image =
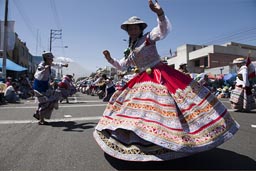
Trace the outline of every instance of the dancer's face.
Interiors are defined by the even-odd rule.
[[[137,24],[133,24],[135,25],[128,25],[127,30],[128,34],[133,41],[135,40],[141,35],[142,31],[139,25]]]
[[[53,61],[53,59],[51,58],[46,58],[46,63],[49,65],[51,65]]]

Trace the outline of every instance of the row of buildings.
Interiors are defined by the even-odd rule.
[[[14,31],[14,25],[15,21],[8,21],[7,33],[5,33],[7,36],[7,40],[6,65],[6,69],[7,67],[9,68],[6,71],[6,76],[10,76],[14,78],[18,78],[20,74],[24,74],[25,73],[32,78],[33,78],[33,74],[35,73],[37,66],[42,60],[42,56],[35,56],[30,53],[29,49],[24,41],[21,40],[18,35],[19,34]],[[0,21],[0,61],[1,64],[4,56],[3,49],[4,40],[4,21]],[[17,73],[17,66],[15,69],[15,65],[25,68],[27,70],[18,71]],[[13,62],[11,67],[9,67],[8,66],[9,62],[9,61]],[[2,66],[3,68],[2,64],[0,67],[0,74],[2,71]]]
[[[20,72],[10,69],[6,71],[6,75],[14,78],[19,76],[19,74],[23,74],[25,73],[29,75],[31,78],[33,75],[33,74],[36,70],[37,65],[42,61],[42,56],[34,56],[29,52],[29,48],[27,47],[25,42],[24,42],[20,39],[19,38],[17,33],[15,33],[14,40],[15,40],[14,47],[13,49],[9,50],[7,50],[6,55],[6,59],[11,61],[18,65],[19,65],[27,69],[27,70]],[[4,60],[3,59],[4,54],[3,51],[0,51],[0,60]],[[0,66],[1,71],[2,70],[2,66]]]
[[[256,46],[244,44],[234,42],[230,42],[222,45],[200,45],[186,44],[177,48],[177,50],[171,58],[166,58],[168,65],[178,70],[180,64],[185,63],[187,64],[187,68],[189,72],[194,73],[203,73],[201,72],[211,73],[215,75],[231,73],[235,72],[234,66],[232,63],[235,58],[242,57],[247,58],[245,57],[250,56],[252,61],[256,61]]]

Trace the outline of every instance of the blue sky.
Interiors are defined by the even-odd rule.
[[[62,39],[53,40],[52,51],[56,56],[62,56],[70,58],[87,69],[93,71],[108,64],[102,54],[103,50],[108,49],[115,58],[122,58],[123,52],[127,45],[124,39],[128,39],[127,33],[120,29],[120,25],[130,17],[136,15],[146,22],[148,26],[145,32],[150,31],[156,24],[156,15],[150,11],[147,0],[49,0],[9,0],[9,14],[8,18],[15,21],[15,30],[18,34],[20,39],[26,43],[30,51],[34,55],[39,55],[45,50],[49,50],[50,34],[51,29],[62,29]],[[172,30],[164,40],[158,42],[158,51],[161,56],[169,56],[169,50],[176,51],[177,47],[186,44],[221,44],[232,41],[254,45],[256,46],[256,0],[158,0],[172,24]],[[4,20],[4,4],[5,0],[0,0],[0,20]],[[61,48],[64,46],[68,46],[68,48]]]

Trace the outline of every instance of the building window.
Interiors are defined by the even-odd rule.
[[[208,56],[204,57],[204,66],[207,67],[208,67],[208,57],[206,57]]]
[[[200,60],[195,60],[194,63],[195,68],[196,67],[200,67]]]

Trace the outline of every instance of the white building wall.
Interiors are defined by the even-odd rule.
[[[211,45],[207,46],[201,45],[196,45],[186,44],[181,46],[177,48],[176,56],[173,57],[167,60],[169,66],[170,65],[174,65],[176,70],[177,69],[178,69],[180,64],[183,63],[187,63],[187,66],[188,70],[193,70],[194,66],[194,64],[192,60],[198,59],[202,57],[207,56],[211,53],[230,54],[238,56],[242,56],[244,57],[248,56],[248,52],[250,51],[251,52],[250,57],[251,55],[252,60],[256,60],[256,46],[249,45],[232,42],[230,42],[223,45]],[[225,66],[223,67],[213,68],[209,68],[204,71],[211,72],[213,72],[219,74],[221,68],[223,74],[231,72],[230,71],[229,66]]]
[[[174,64],[175,65],[175,69],[178,69],[180,64],[183,63],[187,63],[189,68],[190,63],[189,65],[189,52],[193,51],[193,48],[197,48],[196,49],[201,47],[202,46],[192,45],[187,44],[183,45],[177,48],[176,55],[177,56],[170,58],[168,61],[167,59],[168,65]]]
[[[171,58],[167,60],[168,64],[168,65],[173,64],[174,64],[175,69],[178,69],[180,64],[183,63],[187,63],[187,49],[186,47],[188,46],[184,45],[179,47],[178,47],[176,52],[176,56]]]
[[[208,46],[201,49],[199,49],[195,51],[190,52],[189,55],[189,60],[199,59],[197,58],[201,57],[208,56],[209,53],[214,53],[214,46],[212,45],[210,46]]]
[[[224,46],[214,45],[214,52],[217,53],[232,54],[234,55],[235,53],[235,55],[244,56],[244,57],[248,55],[249,49],[244,49],[238,46]],[[255,50],[251,50],[251,56],[252,56],[256,57],[256,52]]]

